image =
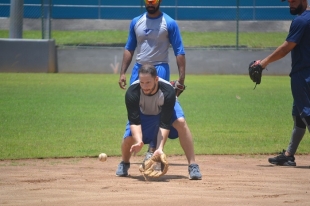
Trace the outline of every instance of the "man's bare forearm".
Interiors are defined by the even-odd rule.
[[[141,125],[130,125],[130,129],[132,134],[132,136],[136,143],[138,143],[143,141],[142,138],[142,130]]]
[[[293,42],[289,42],[285,41],[282,45],[277,48],[274,52],[262,60],[260,63],[264,69],[267,65],[282,58],[288,54],[296,45],[297,44]]]
[[[120,75],[121,75],[125,74],[132,60],[133,55],[134,51],[125,50],[123,54],[123,59],[121,68]]]
[[[179,72],[179,82],[182,84],[184,84],[185,79],[186,63],[185,55],[178,55],[176,58],[176,60]]]
[[[168,138],[168,137],[170,130],[165,129],[161,128],[159,128],[157,138],[157,145],[156,149],[158,149],[163,150],[164,148],[164,146]]]

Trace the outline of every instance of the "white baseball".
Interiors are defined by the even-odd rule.
[[[107,159],[107,155],[105,153],[101,153],[101,155],[100,153],[98,157],[101,162],[105,162]]]

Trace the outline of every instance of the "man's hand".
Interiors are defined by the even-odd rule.
[[[162,149],[158,149],[154,151],[153,155],[160,155],[164,153]]]
[[[257,61],[252,61],[249,65],[248,69],[250,78],[255,84],[256,82],[254,89],[256,88],[256,85],[261,83],[262,73],[263,69],[264,69],[261,64],[260,65],[261,60],[255,60]]]
[[[130,152],[134,154],[134,157],[139,151],[140,153],[140,151],[142,148],[144,144],[143,142],[139,142],[131,146]]]
[[[176,96],[179,97],[184,90],[185,90],[186,86],[182,84],[177,80],[173,81],[170,81],[171,84],[175,90]]]
[[[121,89],[126,89],[126,75],[125,74],[121,74],[119,80],[119,85]]]

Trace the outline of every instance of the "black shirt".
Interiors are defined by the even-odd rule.
[[[159,78],[158,85],[158,91],[154,94],[150,96],[144,94],[141,89],[139,80],[135,81],[128,89],[125,96],[126,107],[127,109],[128,118],[130,125],[134,124],[135,125],[140,125],[141,123],[140,117],[140,113],[147,115],[160,115],[160,122],[159,127],[166,129],[170,129],[171,124],[171,120],[174,110],[175,101],[176,101],[175,91],[169,82]]]

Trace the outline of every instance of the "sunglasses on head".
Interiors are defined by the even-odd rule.
[[[145,2],[145,4],[156,4],[160,1],[158,0],[144,0]]]

